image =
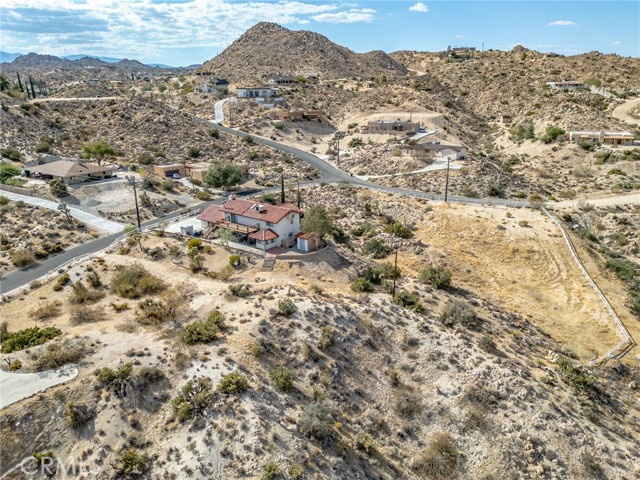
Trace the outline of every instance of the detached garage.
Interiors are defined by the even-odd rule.
[[[163,177],[167,177],[171,178],[176,174],[183,176],[185,175],[185,165],[178,163],[172,163],[174,164],[154,165],[153,168],[153,173],[159,176]]]

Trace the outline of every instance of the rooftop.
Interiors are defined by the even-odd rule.
[[[28,171],[35,172],[45,175],[49,175],[59,177],[70,177],[84,175],[88,175],[94,173],[101,173],[115,170],[115,167],[111,165],[100,165],[93,163],[86,163],[70,160],[59,160],[50,163],[28,167]]]

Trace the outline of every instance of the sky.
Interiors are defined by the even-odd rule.
[[[640,57],[640,1],[519,1],[414,1],[392,0],[342,1],[306,0],[2,0],[0,8],[0,50],[12,53],[35,53],[58,55],[84,54],[136,59],[148,63],[160,63],[177,66],[201,63],[215,56],[253,25],[261,21],[274,22],[293,30],[310,30],[325,35],[331,40],[358,52],[381,50],[388,52],[400,50],[439,51],[451,46],[468,46],[487,49],[509,50],[518,44],[539,51],[571,55],[592,51]]]

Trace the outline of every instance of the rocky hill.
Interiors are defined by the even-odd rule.
[[[314,76],[322,78],[363,77],[392,76],[406,74],[406,68],[383,52],[379,51],[359,54],[334,43],[318,33],[307,31],[292,31],[276,24],[263,22],[253,26],[221,53],[204,64],[201,70],[238,82],[256,80],[275,74]]]

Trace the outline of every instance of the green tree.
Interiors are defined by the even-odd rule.
[[[13,165],[8,162],[0,162],[0,183],[4,184],[11,177],[20,175],[21,172],[19,168]]]
[[[4,74],[0,74],[0,91],[8,91],[9,89],[10,83],[6,76]]]
[[[95,159],[99,166],[104,157],[115,156],[116,152],[111,145],[106,142],[102,141],[98,141],[96,142],[90,142],[84,145],[83,146],[83,157],[91,159]]]
[[[311,233],[317,240],[321,240],[324,236],[333,231],[334,227],[332,219],[329,216],[324,207],[318,205],[314,205],[306,212],[301,222],[301,230],[306,233]]]
[[[217,160],[213,164],[208,170],[203,179],[203,182],[216,188],[221,188],[225,189],[230,186],[238,184],[241,180],[243,178],[244,172],[240,166],[234,163]]]
[[[69,195],[67,186],[63,180],[59,178],[54,178],[48,182],[51,192],[54,196],[59,197],[63,197]]]

